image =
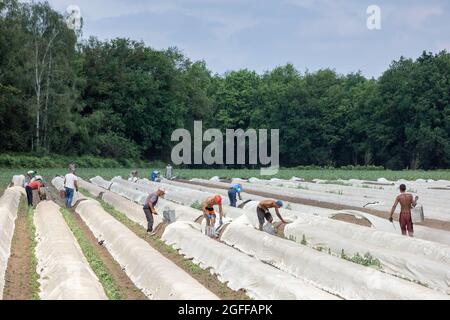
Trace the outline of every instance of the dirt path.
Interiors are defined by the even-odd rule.
[[[98,244],[98,242],[94,235],[78,214],[73,209],[69,210],[75,219],[77,225],[83,232],[89,243],[103,263],[114,281],[123,300],[146,300],[147,298],[134,284],[122,269],[121,267],[114,259],[106,248]],[[63,199],[61,199],[57,190],[52,185],[48,185],[48,191],[49,199],[55,201],[59,206],[64,207]]]
[[[15,228],[11,248],[11,254],[9,259],[5,277],[4,300],[32,300],[31,278],[31,272],[30,263],[32,259],[31,246],[31,235],[29,231],[27,206],[25,196],[22,195],[18,212],[18,216],[15,223]]]
[[[355,210],[365,212],[381,218],[388,219],[390,213],[388,212],[371,209],[352,206],[314,200],[297,197],[288,196],[280,194],[268,192],[258,191],[247,191],[246,189],[246,193],[268,198],[275,198],[289,202],[312,206],[329,209],[336,210]],[[450,221],[445,221],[433,219],[426,218],[424,222],[416,224],[419,225],[447,231],[450,231]],[[197,185],[214,188],[227,189],[227,187],[222,187],[204,182],[197,182],[186,180],[181,179],[177,179],[177,181]],[[398,220],[399,216],[396,212],[394,215],[394,219]],[[347,219],[347,222],[352,222],[352,220]]]

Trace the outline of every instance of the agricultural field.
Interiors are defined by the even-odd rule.
[[[393,171],[387,170],[362,170],[328,169],[280,169],[279,173],[273,176],[260,176],[260,170],[238,169],[180,169],[174,168],[174,176],[186,179],[198,178],[203,179],[209,179],[215,176],[223,178],[238,178],[247,179],[253,177],[264,179],[278,178],[281,179],[289,179],[292,177],[298,177],[307,180],[319,179],[326,180],[350,179],[369,180],[376,180],[379,178],[385,178],[393,181],[401,179],[410,180],[422,179],[445,180],[450,180],[450,170],[434,170],[430,171],[416,170]],[[133,168],[79,168],[76,173],[81,177],[87,179],[98,175],[108,179],[118,176],[127,177]],[[10,181],[12,176],[16,174],[21,174],[34,168],[0,168],[0,187],[7,185]],[[67,170],[66,168],[46,168],[37,170],[39,174],[47,178],[65,174]],[[164,168],[138,168],[139,176],[148,178],[152,170],[158,170],[164,174]]]
[[[27,209],[19,170],[3,170],[1,184],[4,188],[12,179],[16,185],[5,190],[0,200],[0,221],[5,227],[2,241],[11,250],[0,255],[0,283],[4,299],[47,299],[108,300],[174,299],[229,300],[262,299],[283,300],[450,299],[448,272],[450,264],[450,218],[449,203],[450,181],[444,179],[446,171],[429,173],[410,171],[395,172],[336,170],[281,170],[277,178],[258,177],[256,170],[175,170],[176,179],[153,182],[144,177],[134,182],[127,181],[130,169],[79,169],[80,192],[75,194],[72,208],[66,209],[60,193],[64,188],[62,169],[39,169],[47,183],[47,199]],[[397,212],[393,224],[386,219],[400,182],[406,182],[411,193],[419,195],[426,214],[424,219],[414,224],[414,239],[401,235]],[[223,223],[208,228],[199,204],[210,195],[219,195],[223,198],[224,214]],[[273,223],[265,222],[262,231],[258,230],[257,205],[264,198],[280,199],[285,203],[279,210],[287,225],[273,214]],[[148,195],[162,187],[168,192],[158,202],[153,220],[153,233],[146,232],[148,222],[142,208]],[[231,207],[227,194],[230,182],[242,184],[242,198],[237,207]],[[139,169],[147,173],[151,169]]]

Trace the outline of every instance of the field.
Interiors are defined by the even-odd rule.
[[[174,175],[183,179],[152,182],[146,179],[130,182],[126,180],[131,168],[79,168],[80,192],[76,193],[72,209],[63,209],[65,204],[60,195],[64,187],[63,176],[67,169],[48,168],[37,170],[47,181],[47,200],[27,209],[23,187],[5,189],[13,175],[24,173],[24,169],[4,169],[0,171],[0,225],[4,225],[3,240],[11,250],[10,259],[0,258],[0,285],[4,299],[100,299],[123,300],[164,299],[235,300],[256,299],[334,300],[399,299],[450,299],[448,267],[450,262],[450,218],[449,211],[450,171],[407,171],[316,169],[283,169],[275,176],[259,176],[259,170],[206,170],[174,169]],[[398,188],[394,183],[376,182],[380,177],[394,182],[399,179],[408,180],[408,192],[419,195],[426,212],[426,219],[414,225],[414,240],[400,234],[399,215],[395,214],[393,224],[387,218]],[[217,218],[214,230],[208,228],[199,204],[212,195],[222,195],[224,208],[223,229]],[[273,222],[260,225],[255,210],[260,201],[267,198],[282,200],[285,204],[278,209],[286,221],[273,214]],[[162,186],[168,193],[159,199],[151,228],[143,209],[146,197]],[[238,207],[231,207],[228,192],[231,178],[254,178],[241,181],[243,193]],[[147,178],[153,169],[140,168],[140,178]],[[73,290],[74,283],[82,283],[80,290]],[[303,178],[303,181],[290,180],[293,176]],[[217,175],[226,180],[208,179]],[[181,282],[185,286],[173,286]]]
[[[398,171],[380,170],[356,170],[322,169],[301,170],[293,169],[281,169],[278,174],[271,176],[260,176],[260,170],[238,169],[174,169],[174,175],[182,178],[189,179],[195,178],[206,179],[216,176],[223,178],[244,178],[257,177],[261,179],[268,179],[272,178],[289,179],[294,176],[302,178],[306,180],[319,179],[328,180],[347,179],[375,180],[379,178],[385,178],[389,180],[396,180],[400,179],[411,180],[421,179],[446,180],[450,180],[450,170],[423,171],[419,170]],[[110,179],[116,176],[128,177],[132,168],[79,168],[76,173],[83,178],[87,179],[97,175],[101,176],[106,179]],[[22,174],[28,170],[24,169],[9,169],[0,169],[0,187],[7,185],[10,181],[12,176],[16,174]],[[57,175],[65,175],[67,168],[49,168],[47,169],[38,169],[38,173],[48,179]],[[149,177],[150,173],[154,168],[138,168],[140,177]],[[155,168],[163,173],[165,169],[159,168]]]

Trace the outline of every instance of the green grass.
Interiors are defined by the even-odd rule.
[[[39,292],[40,292],[39,276],[37,272],[37,260],[35,252],[36,244],[35,235],[36,237],[36,231],[33,219],[34,215],[34,212],[33,208],[27,206],[26,200],[22,197],[20,204],[21,208],[18,210],[27,210],[27,223],[28,233],[30,237],[30,245],[29,249],[31,253],[29,265],[30,279],[31,300],[40,300]]]
[[[203,207],[201,202],[197,200],[191,204],[191,207],[198,210],[202,210]]]
[[[106,294],[110,300],[121,300],[121,296],[118,288],[114,280],[107,270],[107,269],[102,261],[98,256],[92,246],[86,238],[82,230],[78,226],[72,214],[68,210],[61,208],[60,210],[67,224],[74,235],[80,246],[83,253],[92,269],[97,276],[104,289]]]
[[[383,177],[389,180],[394,180],[403,179],[407,180],[426,179],[432,179],[437,180],[441,179],[450,180],[450,170],[421,171],[417,170],[394,171],[386,170],[355,170],[333,169],[313,169],[309,170],[301,169],[281,169],[275,176],[260,176],[260,170],[240,169],[178,169],[174,168],[174,175],[185,179],[198,178],[208,179],[214,176],[226,178],[232,178],[237,177],[244,178],[256,177],[264,179],[276,178],[285,179],[289,179],[293,176],[301,177],[307,180],[318,179],[328,180],[349,179],[374,180]],[[157,169],[164,174],[165,169],[158,168],[81,168],[76,171],[78,175],[86,179],[94,176],[99,175],[106,179],[110,179],[116,176],[128,177],[130,171],[134,169],[138,170],[140,177],[149,177],[150,173],[153,169]],[[16,174],[24,174],[25,172],[35,168],[19,169],[4,169],[0,168],[0,186],[7,186],[11,180],[12,176]],[[63,175],[67,172],[67,168],[49,168],[47,169],[37,169],[39,175],[51,177],[58,175]]]

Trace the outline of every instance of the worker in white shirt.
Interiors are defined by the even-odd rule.
[[[74,194],[75,191],[78,192],[78,178],[75,174],[75,165],[71,164],[69,167],[69,173],[65,175],[64,181],[65,193],[65,204],[67,208],[71,208]]]

